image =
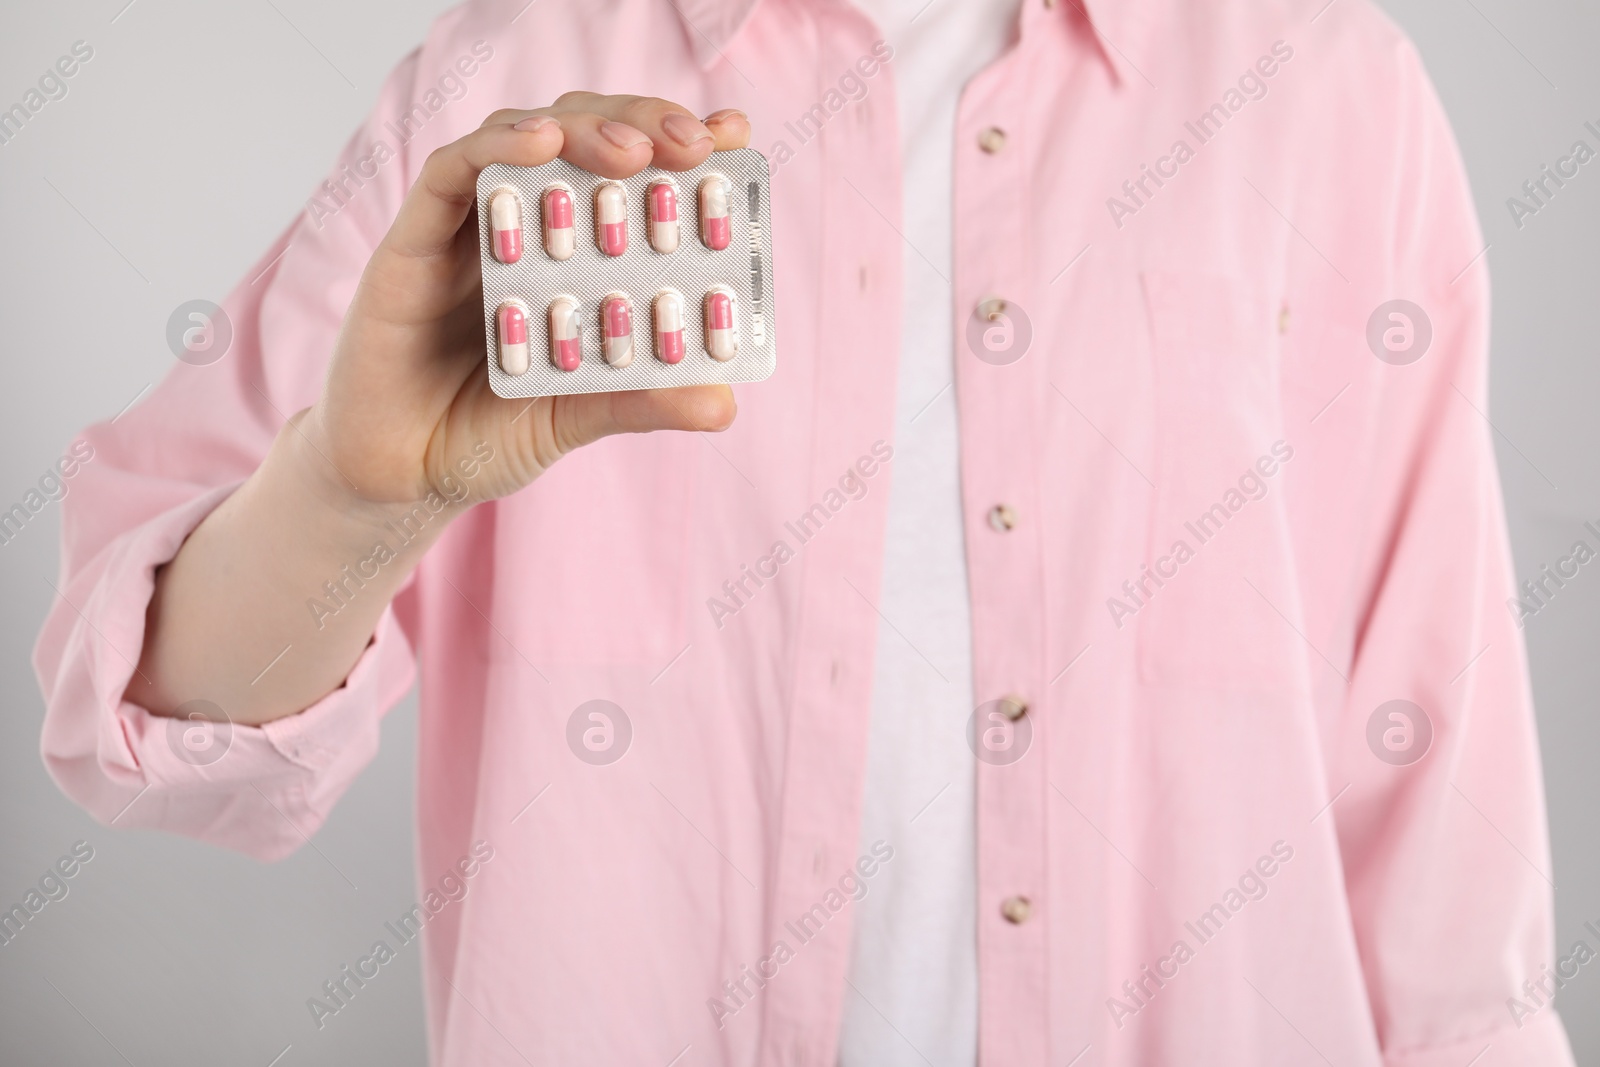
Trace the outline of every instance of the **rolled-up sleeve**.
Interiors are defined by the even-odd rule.
[[[415,673],[411,642],[390,609],[342,686],[300,713],[257,727],[157,716],[124,698],[142,651],[156,570],[175,556],[191,531],[257,467],[288,417],[316,401],[343,315],[364,267],[404,198],[412,162],[384,129],[415,92],[417,57],[413,54],[390,75],[371,118],[353,137],[312,201],[220,306],[231,343],[218,361],[202,366],[178,361],[145,400],[117,418],[85,430],[74,454],[88,454],[62,503],[62,556],[55,597],[34,652],[34,666],[47,704],[41,746],[46,767],[61,789],[102,823],[169,830],[267,859],[282,857],[304,842],[377,749],[379,720],[408,691]]]
[[[1515,592],[1488,405],[1488,283],[1473,204],[1448,122],[1414,52],[1404,51],[1394,202],[1393,295],[1415,299],[1432,325],[1432,344],[1418,361],[1404,366],[1377,365],[1374,456],[1362,509],[1363,542],[1355,592],[1355,655],[1341,714],[1330,781],[1353,921],[1385,1062],[1395,1067],[1571,1065],[1572,1055],[1555,1009],[1527,998],[1522,985],[1553,962],[1553,885],[1538,747],[1524,648],[1508,602]]]

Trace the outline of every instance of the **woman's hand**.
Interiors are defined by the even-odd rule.
[[[343,324],[321,400],[301,418],[299,428],[321,456],[307,456],[307,463],[356,504],[415,502],[434,489],[478,441],[494,446],[496,460],[471,482],[472,501],[501,497],[524,487],[565,453],[609,434],[663,429],[720,431],[733,421],[736,406],[727,385],[511,400],[492,394],[484,367],[481,279],[475,208],[478,173],[493,162],[536,167],[559,156],[602,176],[623,179],[650,165],[682,171],[702,163],[711,152],[748,145],[749,123],[740,111],[719,111],[702,122],[686,109],[658,98],[565,93],[547,109],[495,112],[479,129],[431,154],[387,235],[370,260]]]

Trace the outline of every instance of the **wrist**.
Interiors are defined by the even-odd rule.
[[[447,523],[466,508],[423,488],[415,499],[375,499],[365,494],[330,457],[331,450],[316,421],[315,408],[308,408],[291,417],[280,432],[256,476],[263,484],[264,493],[293,514],[307,515],[314,529],[330,530],[337,540],[363,541],[403,523],[410,528],[419,521],[418,508],[427,515],[429,531],[424,543],[431,543]]]

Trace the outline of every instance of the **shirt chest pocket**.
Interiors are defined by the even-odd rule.
[[[1286,484],[1295,445],[1283,424],[1279,389],[1277,309],[1243,283],[1212,274],[1146,272],[1142,279],[1151,334],[1156,465],[1144,570],[1128,594],[1137,619],[1139,676],[1147,684],[1225,691],[1279,692],[1303,685],[1306,648],[1296,631],[1299,611],[1286,506]]]
[[[659,669],[683,648],[686,640],[685,594],[687,541],[696,466],[689,451],[696,443],[690,435],[653,434],[610,438],[567,455],[527,489],[497,504],[493,617],[498,634],[489,653],[491,659],[547,667],[621,666]]]

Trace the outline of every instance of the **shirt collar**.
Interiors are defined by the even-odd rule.
[[[1130,75],[1141,76],[1125,49],[1132,49],[1139,38],[1142,25],[1137,0],[1055,0],[1046,7],[1046,0],[1023,0],[1023,32],[1027,32],[1032,23],[1051,17],[1083,17],[1095,34],[1101,50],[1119,78],[1125,81]],[[684,24],[696,60],[703,69],[707,69],[723,57],[723,53],[762,0],[669,0],[677,10]]]
[[[724,49],[748,19],[760,0],[669,0],[677,10],[682,20],[696,60],[703,69],[707,69],[721,58]]]
[[[1082,18],[1096,38],[1099,48],[1120,81],[1125,81],[1132,77],[1148,81],[1130,56],[1138,54],[1143,38],[1143,6],[1136,0],[1056,0],[1050,9],[1035,13],[1040,18],[1066,14],[1070,17]],[[1043,7],[1044,0],[1022,0],[1025,6]]]

